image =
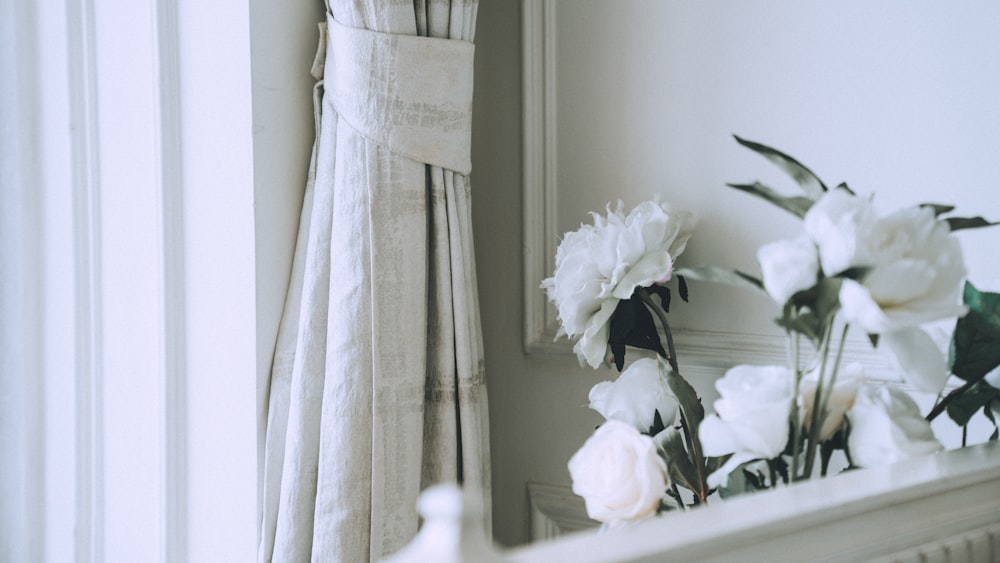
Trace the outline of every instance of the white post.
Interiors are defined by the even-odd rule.
[[[431,561],[442,563],[487,563],[503,561],[487,540],[484,530],[482,504],[473,494],[464,494],[455,484],[444,484],[429,488],[422,493],[418,501],[417,508],[424,521],[423,526],[412,542],[382,563],[420,563]]]

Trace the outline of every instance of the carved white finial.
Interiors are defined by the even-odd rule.
[[[425,523],[411,543],[382,563],[422,563],[429,562],[452,563],[491,563],[504,561],[494,550],[485,537],[481,502],[475,495],[463,493],[456,484],[442,484],[426,489],[418,499],[417,508]]]

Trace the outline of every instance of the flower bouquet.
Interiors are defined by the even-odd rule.
[[[761,276],[715,266],[673,268],[693,230],[691,215],[659,202],[644,202],[626,215],[621,205],[565,236],[557,251],[555,274],[541,283],[558,310],[562,334],[578,339],[574,349],[583,365],[613,364],[621,373],[616,381],[600,383],[590,391],[590,405],[607,419],[568,462],[574,491],[585,499],[589,516],[612,527],[666,510],[706,503],[711,496],[768,488],[828,474],[834,454],[842,451],[846,469],[886,464],[943,449],[928,423],[944,411],[962,427],[980,410],[995,425],[1000,400],[1000,294],[980,292],[968,282],[956,231],[994,225],[985,219],[950,216],[953,206],[927,203],[880,216],[869,197],[860,196],[843,183],[831,189],[799,161],[775,149],[736,137],[737,142],[773,162],[802,188],[802,194],[788,196],[758,182],[729,186],[763,199],[802,219],[803,231],[798,237],[765,244],[757,253]],[[687,301],[688,280],[741,285],[775,302],[781,309],[776,321],[786,334],[788,363],[780,366],[736,365],[714,384],[720,396],[707,416],[696,392],[681,375],[667,317],[673,279],[680,297]],[[844,343],[851,329],[864,332],[874,347],[888,355],[907,385],[939,396],[926,417],[902,387],[867,381],[862,366],[843,362]],[[924,327],[929,323],[957,318],[948,351],[943,353]],[[639,358],[625,368],[625,351],[630,347],[656,352],[658,358]],[[944,388],[951,375],[963,383],[945,395]]]

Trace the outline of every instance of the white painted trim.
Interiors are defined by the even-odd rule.
[[[572,492],[569,486],[528,482],[527,487],[530,514],[529,525],[529,539],[533,542],[554,539],[567,533],[598,527],[599,523],[588,517],[583,499]]]
[[[525,348],[527,352],[546,352],[556,330],[555,315],[539,285],[542,279],[550,275],[549,264],[553,259],[557,243],[555,203],[556,189],[555,117],[556,113],[554,48],[555,32],[552,2],[547,0],[524,0],[522,4],[522,27],[523,189],[523,238]]]
[[[968,537],[979,538],[968,550],[983,549],[987,541],[997,543],[996,527],[1000,522],[1000,470],[1000,443],[992,442],[886,466],[849,472],[835,477],[811,481],[763,493],[745,495],[683,513],[673,513],[602,533],[585,533],[508,551],[505,560],[526,563],[570,560],[581,563],[609,563],[615,561],[782,561],[821,560],[866,561],[892,554],[910,554],[914,551],[937,552]],[[996,560],[997,551],[989,559],[954,558],[950,561]]]
[[[67,3],[68,76],[70,119],[76,125],[71,130],[74,253],[75,331],[75,420],[76,430],[75,507],[76,529],[74,552],[79,563],[104,561],[104,494],[103,421],[102,306],[100,178],[94,9],[93,0]]]
[[[187,417],[186,399],[187,385],[185,334],[184,214],[182,173],[183,167],[181,128],[179,53],[179,37],[176,0],[157,0],[154,14],[157,93],[157,124],[158,147],[157,178],[159,183],[162,286],[161,291],[162,323],[162,367],[161,382],[163,394],[163,489],[164,561],[187,561]]]

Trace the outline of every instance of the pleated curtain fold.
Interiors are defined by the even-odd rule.
[[[330,1],[314,71],[317,134],[304,202],[290,288],[279,333],[269,391],[259,561],[376,561],[405,545],[417,531],[416,498],[430,484],[459,481],[482,494],[488,512],[490,493],[487,405],[470,214],[470,150],[473,40],[477,5],[475,1]]]

